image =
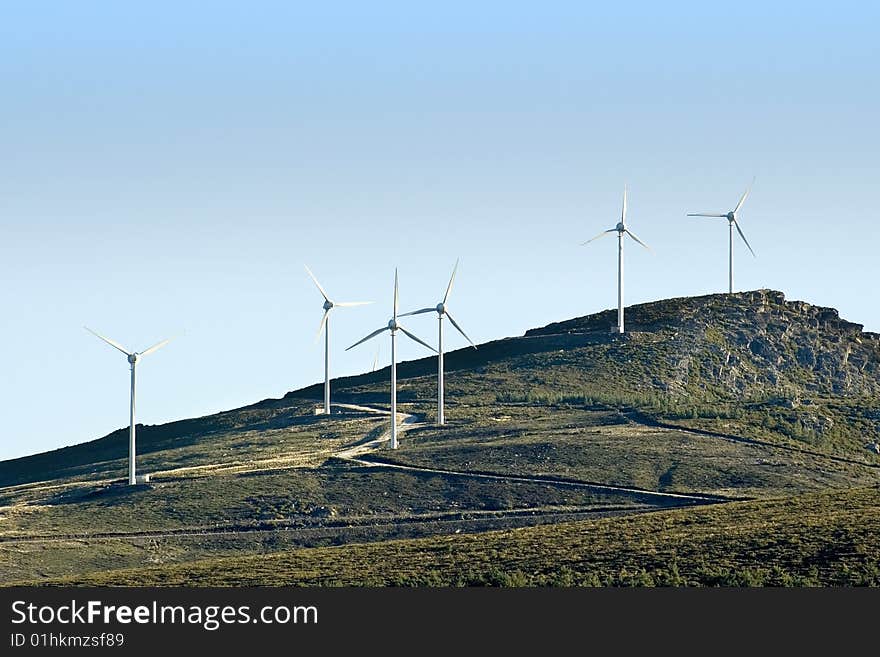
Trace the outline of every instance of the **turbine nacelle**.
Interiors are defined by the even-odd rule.
[[[331,310],[334,306],[334,304],[331,300],[327,299],[326,299],[323,305],[323,310],[327,311]]]
[[[686,216],[693,217],[720,218],[726,219],[729,224],[729,292],[733,294],[734,288],[733,265],[734,235],[734,228],[752,255],[756,257],[755,253],[742,230],[739,223],[739,213],[750,193],[751,188],[755,181],[753,177],[752,183],[745,191],[742,195],[734,208],[726,213],[713,213],[709,212],[689,213]]]
[[[450,313],[446,304],[450,295],[458,266],[457,260],[442,301],[432,307],[427,307],[400,315],[402,317],[437,312],[439,321],[446,317],[456,330],[475,348],[477,347],[457,323]]]
[[[348,347],[347,351],[387,331],[391,333],[393,339],[398,330],[414,341],[421,344],[431,351],[436,353],[435,349],[411,333],[398,322],[398,281],[397,270],[395,270],[393,305],[393,314],[391,319],[389,319],[386,325],[379,328],[357,342]],[[392,357],[392,372],[396,372],[396,365],[394,357]],[[392,346],[395,344],[392,339]],[[428,310],[433,311],[433,309]]]
[[[142,358],[158,350],[168,344],[172,338],[166,339],[148,348],[141,352],[130,351],[117,342],[106,337],[98,333],[87,327],[83,328],[125,355],[129,363],[133,366]]]
[[[616,231],[622,233],[626,231],[626,228],[623,222],[618,222],[618,223],[615,228]]]

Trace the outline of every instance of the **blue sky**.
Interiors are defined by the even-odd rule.
[[[155,423],[236,407],[322,379],[322,345],[313,341],[323,302],[301,267],[306,262],[338,299],[374,299],[376,305],[341,311],[333,318],[334,373],[347,375],[371,368],[376,346],[342,349],[388,319],[394,266],[399,266],[404,309],[437,303],[456,257],[462,261],[450,307],[476,342],[615,306],[615,248],[611,240],[580,248],[579,243],[616,223],[623,183],[630,185],[630,227],[655,250],[627,252],[627,304],[726,289],[726,224],[685,218],[686,211],[729,210],[754,176],[757,181],[740,219],[758,259],[737,245],[737,288],[780,288],[789,297],[838,308],[844,317],[879,332],[876,189],[878,181],[878,9],[865,3],[752,3],[630,3],[596,9],[585,3],[399,3],[183,2],[4,2],[0,8],[0,304],[1,459],[92,439],[127,424],[127,366],[123,357],[82,330],[84,323],[137,350],[171,334],[181,336],[139,367],[139,421]],[[427,316],[411,319],[409,329],[434,342],[435,323]],[[421,357],[422,348],[403,342],[401,358]],[[386,340],[379,361],[387,365]]]

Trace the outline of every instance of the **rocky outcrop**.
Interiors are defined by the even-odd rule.
[[[665,353],[665,362],[654,364],[662,390],[683,392],[709,388],[732,394],[749,395],[781,391],[791,398],[801,395],[880,395],[880,334],[864,332],[862,325],[843,320],[836,309],[816,306],[802,301],[786,301],[783,293],[771,289],[746,292],[671,299],[629,307],[626,311],[629,343],[636,345],[643,337],[655,345],[654,357]],[[557,323],[528,331],[525,336],[560,334],[592,334],[611,342],[620,339],[609,332],[616,321],[616,309]]]

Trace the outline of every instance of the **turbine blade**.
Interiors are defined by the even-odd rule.
[[[734,224],[740,236],[754,257],[756,257],[756,255],[752,248],[748,242],[743,232],[740,227],[738,222],[734,219]]]
[[[446,315],[455,328],[456,328],[475,350],[477,347],[473,342],[449,313],[447,310]]]
[[[369,340],[383,332],[390,329],[386,326],[373,332],[352,345],[348,347],[345,351],[347,351]]]
[[[353,307],[357,306],[368,305],[374,303],[373,301],[358,301],[356,302],[333,302],[334,306],[339,307]]]
[[[603,237],[608,234],[617,232],[616,229],[609,229],[584,242],[581,243],[582,246],[590,243]]]
[[[108,338],[101,335],[89,328],[84,326],[83,328],[108,344],[120,351],[126,355],[131,355],[131,353],[118,343]]]
[[[443,298],[443,304],[446,304],[452,288],[456,273],[459,262],[459,260],[457,259],[450,279],[448,285],[446,292]]]
[[[327,294],[307,265],[304,266],[308,274],[315,284],[326,301],[330,301],[330,300]]]
[[[722,218],[726,218],[728,215],[724,214],[700,213],[689,213],[685,216],[694,217],[703,217]]]
[[[317,342],[327,322],[330,311],[330,308],[324,312],[314,339],[314,342]]]
[[[396,267],[395,270],[394,288],[393,307],[393,319],[396,321],[398,314],[398,308],[399,304],[398,297],[398,272]]]
[[[633,239],[642,246],[650,251],[651,250],[649,246],[643,242],[637,237],[628,229],[624,231]]]
[[[733,211],[734,213],[738,212],[744,203],[750,193],[750,191],[755,181],[754,177],[752,182],[744,193]]]
[[[139,354],[138,354],[141,358],[152,353],[158,350],[168,344],[174,338],[170,338],[162,341],[150,347]]]
[[[436,307],[431,307],[429,308],[424,308],[419,310],[413,311],[399,315],[399,317],[403,317],[410,316],[432,312],[436,312]]]
[[[625,183],[623,195],[622,211],[621,218],[621,222],[625,225],[627,206],[627,186]]]
[[[437,353],[437,350],[413,334],[408,331],[398,323],[398,329],[400,330],[411,339],[419,343],[427,348],[432,352]]]

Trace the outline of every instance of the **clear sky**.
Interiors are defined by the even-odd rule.
[[[93,439],[128,424],[128,369],[124,357],[82,330],[84,323],[137,350],[173,334],[181,336],[139,366],[139,421],[157,423],[239,406],[322,380],[322,345],[313,341],[323,302],[302,268],[306,262],[338,300],[375,299],[376,305],[339,311],[333,319],[334,373],[349,374],[371,369],[378,342],[343,353],[344,348],[389,319],[394,266],[400,267],[403,310],[439,302],[456,257],[462,262],[450,307],[475,342],[519,334],[529,328],[615,306],[615,250],[613,239],[582,247],[578,244],[617,222],[623,184],[628,183],[630,227],[655,250],[627,249],[627,303],[726,290],[727,226],[723,220],[688,219],[687,211],[727,211],[756,176],[740,222],[759,258],[737,245],[737,288],[779,288],[789,297],[838,308],[844,317],[880,332],[878,241],[880,10],[870,3],[689,3],[483,2],[163,2],[11,1],[0,4],[0,412],[0,459]],[[437,323],[428,315],[410,319],[407,328],[434,343]],[[425,350],[402,339],[401,358],[421,357]],[[387,365],[388,343],[382,339],[380,362]],[[449,349],[465,344],[449,332]]]

